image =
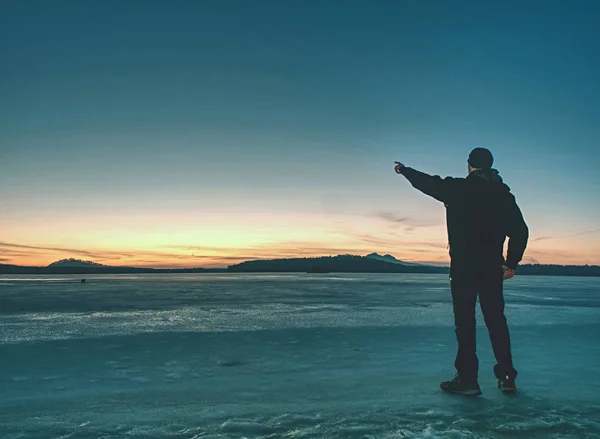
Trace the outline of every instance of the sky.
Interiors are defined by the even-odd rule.
[[[569,264],[600,264],[600,174],[600,4],[596,1],[292,1],[31,1],[1,0],[0,11],[0,264],[41,265],[71,257],[108,264],[160,267],[220,267],[249,259],[385,252],[410,262],[448,263],[444,205],[419,193],[393,171],[395,159],[430,174],[466,176],[468,151],[479,145],[491,149],[496,167],[514,193],[530,228],[531,240],[523,262]]]

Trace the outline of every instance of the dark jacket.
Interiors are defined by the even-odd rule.
[[[479,170],[472,173],[466,178],[443,178],[426,174],[405,166],[401,172],[415,188],[446,204],[447,224],[451,262],[451,273],[452,277],[477,271],[490,272],[499,271],[502,265],[515,269],[522,258],[527,244],[529,232],[517,203],[508,186],[504,183],[496,170],[483,171]],[[503,256],[504,243],[508,235],[509,239],[506,261]]]

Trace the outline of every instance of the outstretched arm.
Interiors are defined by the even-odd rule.
[[[413,187],[430,196],[444,203],[448,203],[450,196],[450,182],[451,178],[442,179],[441,177],[427,174],[405,166],[400,162],[394,162],[397,164],[395,168],[396,173],[400,174],[407,178]]]
[[[514,197],[512,197],[507,210],[507,235],[509,238],[507,256],[505,266],[514,271],[519,263],[522,259],[527,245],[529,234],[529,229],[525,222],[521,211],[518,206]]]

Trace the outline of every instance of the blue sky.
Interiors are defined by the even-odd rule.
[[[444,243],[443,207],[418,193],[392,171],[394,160],[439,175],[465,175],[467,153],[475,146],[488,146],[496,157],[496,165],[516,195],[535,238],[528,253],[531,261],[600,264],[600,210],[597,200],[600,130],[600,33],[597,26],[600,4],[591,1],[461,2],[437,1],[357,2],[194,1],[17,2],[2,2],[0,18],[0,196],[5,206],[0,216],[5,261],[49,263],[57,255],[43,248],[112,252],[125,261],[145,252],[154,255],[144,262],[169,265],[175,255],[191,266],[203,261],[165,250],[172,245],[220,248],[200,256],[218,265],[218,257],[286,255],[304,252],[384,250],[405,259],[444,262],[446,248],[417,252],[436,242]],[[400,228],[385,217],[410,218],[410,225]],[[29,253],[8,244],[41,247]]]

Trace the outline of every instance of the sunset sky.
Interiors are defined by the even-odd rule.
[[[465,176],[467,155],[474,146],[488,146],[496,156],[495,166],[516,195],[532,234],[524,262],[600,265],[600,58],[599,1],[248,1],[208,0],[204,1],[4,1],[0,7],[0,263],[41,266],[69,256],[107,264],[163,267],[222,266],[248,259],[340,254],[389,253],[406,261],[448,263],[444,205],[417,192],[392,170],[396,159],[431,174]]]

